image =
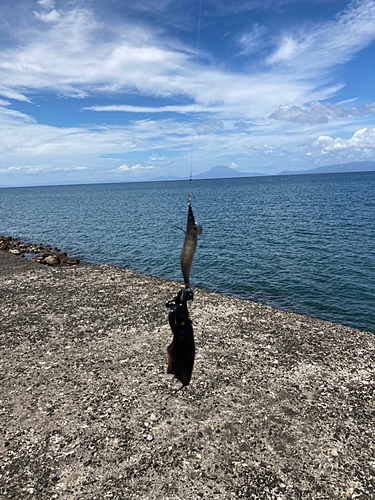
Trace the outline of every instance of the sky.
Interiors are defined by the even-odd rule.
[[[375,0],[136,0],[1,0],[0,11],[0,187],[62,183],[143,181],[174,176],[188,179],[219,164],[242,172],[272,174],[349,162],[375,160]]]

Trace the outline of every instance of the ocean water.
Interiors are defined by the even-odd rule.
[[[185,235],[174,226],[186,227],[188,192],[193,192],[192,206],[196,220],[203,226],[203,233],[199,238],[190,276],[194,286],[255,301],[280,308],[375,332],[375,172],[363,173],[261,177],[233,179],[160,182],[9,188],[0,189],[0,234],[9,235],[28,241],[56,246],[85,262],[113,264],[147,274],[182,282],[179,257]]]

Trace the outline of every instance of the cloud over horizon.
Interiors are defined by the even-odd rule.
[[[349,150],[356,151],[361,150],[366,155],[373,156],[375,149],[375,128],[369,129],[366,127],[355,132],[351,138],[347,139],[336,138],[334,139],[329,136],[319,136],[313,145],[319,147],[322,153],[323,154],[336,151]]]

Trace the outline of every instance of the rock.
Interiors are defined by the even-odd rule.
[[[76,265],[80,263],[80,260],[76,258],[68,259],[67,252],[62,252],[58,247],[45,246],[41,243],[37,244],[29,243],[24,243],[14,238],[2,236],[0,234],[0,250],[11,253],[15,255],[22,255],[23,253],[36,254],[35,258],[29,259],[39,263],[46,264],[50,266],[67,265]]]
[[[80,259],[76,258],[71,258],[66,261],[66,264],[71,265],[75,265],[80,263]]]
[[[59,265],[60,263],[59,258],[55,255],[48,255],[48,256],[44,258],[44,262],[49,265],[53,266],[55,265]]]
[[[59,259],[60,263],[62,264],[66,263],[68,259],[67,258],[67,253],[65,252],[59,252],[61,253],[57,253],[56,255]]]

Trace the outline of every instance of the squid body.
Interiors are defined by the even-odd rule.
[[[180,263],[184,281],[186,286],[190,285],[189,284],[189,279],[190,271],[193,259],[197,244],[197,236],[202,233],[202,228],[200,224],[195,222],[193,213],[189,199],[188,208],[187,227],[185,233],[185,238],[183,246],[180,257]]]

